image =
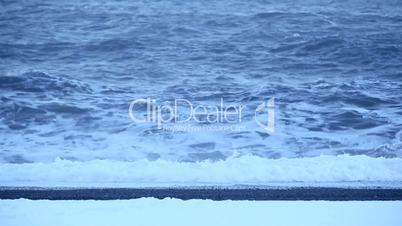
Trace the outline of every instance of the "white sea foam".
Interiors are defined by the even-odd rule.
[[[318,183],[378,182],[383,183],[402,183],[402,158],[373,158],[366,156],[351,156],[347,155],[335,156],[323,156],[308,158],[292,158],[268,159],[249,155],[244,156],[232,157],[222,161],[182,162],[159,160],[154,161],[144,160],[129,162],[106,160],[95,160],[84,162],[58,159],[50,163],[0,164],[0,186],[102,186],[106,185],[117,186],[127,184],[131,186],[154,185],[209,185],[232,185],[236,184],[263,185],[278,183],[304,182],[313,184]]]

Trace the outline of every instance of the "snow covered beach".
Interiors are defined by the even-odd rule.
[[[22,199],[16,200],[0,200],[0,221],[2,226],[23,226],[27,225],[36,226],[50,225],[69,226],[86,226],[91,225],[104,226],[117,225],[122,226],[129,225],[178,226],[187,225],[199,226],[211,225],[232,226],[243,225],[264,226],[268,225],[285,226],[360,226],[377,225],[398,226],[402,225],[402,202],[383,202],[379,201],[367,202],[362,202],[294,201],[228,201],[194,200],[184,201],[176,199],[167,199],[159,200],[151,198],[143,198],[134,200],[92,201],[55,201],[43,200],[35,201]]]

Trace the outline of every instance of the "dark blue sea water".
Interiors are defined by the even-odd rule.
[[[215,1],[104,1],[100,0],[86,1],[15,1],[1,0],[0,12],[0,161],[14,163],[51,161],[57,157],[75,160],[110,159],[130,161],[143,158],[182,161],[218,160],[234,155],[251,154],[267,158],[296,157],[349,154],[376,157],[402,157],[402,3],[398,1],[348,1],[344,0],[332,1],[239,0]],[[228,104],[247,105],[241,125],[247,125],[242,131],[187,131],[175,132],[158,129],[155,123],[133,123],[127,113],[130,102],[136,98],[153,98],[160,102],[183,98],[199,104],[218,105],[221,98]],[[264,133],[254,121],[254,108],[271,97],[275,97],[275,133]]]

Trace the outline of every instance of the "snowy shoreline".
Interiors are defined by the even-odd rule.
[[[3,225],[60,225],[95,225],[99,226],[106,225],[151,225],[155,226],[162,225],[166,226],[171,225],[177,226],[184,225],[228,225],[232,226],[241,225],[252,225],[257,226],[262,225],[293,226],[291,225],[306,226],[332,225],[353,226],[382,225],[393,226],[398,226],[402,224],[402,219],[400,215],[402,211],[402,201],[379,201],[363,202],[359,201],[341,202],[319,201],[223,201],[219,202],[208,200],[194,200],[184,201],[176,199],[167,199],[159,200],[151,198],[143,198],[134,200],[86,201],[61,201],[39,200],[35,201],[23,199],[15,200],[0,200],[0,218]]]

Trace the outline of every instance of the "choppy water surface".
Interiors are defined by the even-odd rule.
[[[121,1],[113,2],[99,1],[3,1],[0,10],[0,161],[14,163],[51,161],[57,157],[74,160],[111,159],[130,161],[145,158],[183,161],[218,160],[234,155],[251,154],[268,158],[316,156],[320,155],[361,154],[376,157],[402,157],[402,4],[397,1],[251,1]],[[221,97],[228,103],[247,105],[243,122],[248,127],[244,131],[187,132],[173,132],[158,130],[155,124],[149,123],[132,125],[127,113],[129,104],[133,98],[154,98],[161,102],[184,98],[200,104],[218,105]],[[254,122],[254,107],[271,97],[276,97],[276,132],[267,136]]]

